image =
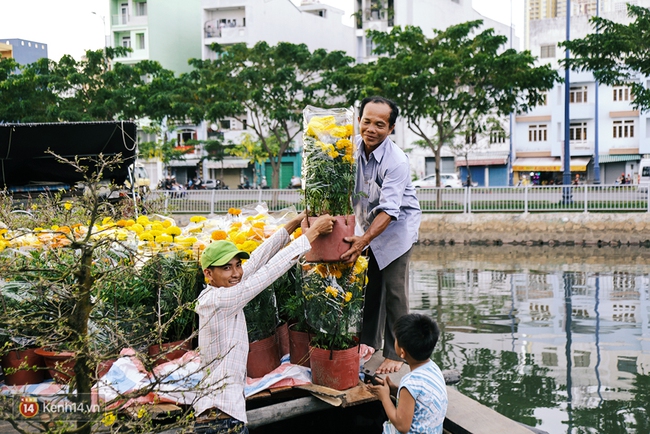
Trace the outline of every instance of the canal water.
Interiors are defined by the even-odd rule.
[[[650,434],[650,249],[638,247],[614,247],[436,246],[416,245],[414,249],[410,270],[410,310],[433,316],[441,327],[441,336],[433,357],[441,369],[455,369],[461,372],[461,382],[455,387],[466,395],[510,418],[552,434],[567,433]]]

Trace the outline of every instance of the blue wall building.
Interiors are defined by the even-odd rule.
[[[33,63],[42,58],[48,58],[48,53],[47,44],[21,39],[0,39],[0,42],[13,46],[13,57],[16,61],[18,63],[22,65]]]

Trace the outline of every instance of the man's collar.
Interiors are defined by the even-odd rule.
[[[383,142],[376,148],[372,151],[370,155],[374,156],[374,158],[377,162],[381,162],[386,151],[388,141],[391,139],[388,135]],[[359,152],[363,153],[365,156],[365,142],[361,139]],[[368,161],[370,156],[369,155],[367,159]]]

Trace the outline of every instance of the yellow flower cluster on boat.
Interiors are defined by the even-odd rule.
[[[323,154],[334,160],[340,158],[345,162],[349,164],[354,164],[354,157],[355,147],[350,138],[353,133],[353,124],[337,125],[334,115],[327,116],[315,116],[310,119],[306,129],[305,134],[316,139],[315,145],[319,147]]]
[[[88,236],[92,239],[100,239],[105,238],[121,242],[147,255],[163,251],[184,251],[187,257],[196,259],[209,243],[219,240],[228,240],[236,244],[238,249],[251,253],[269,236],[284,224],[284,221],[267,222],[268,214],[262,213],[252,216],[243,217],[241,210],[232,208],[227,215],[208,218],[201,216],[190,217],[190,223],[184,227],[178,227],[172,219],[159,216],[140,216],[136,219],[122,219],[115,221],[109,216],[90,228],[86,225],[76,224],[65,226],[54,225],[48,228],[36,228],[30,231],[23,229],[0,228],[0,252],[6,249],[52,249],[65,247]],[[297,230],[292,237],[298,237],[301,231]]]

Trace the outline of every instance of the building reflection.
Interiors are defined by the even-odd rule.
[[[487,350],[498,356],[502,352],[516,353],[518,361],[513,368],[523,375],[531,369],[542,369],[562,393],[550,397],[549,407],[557,406],[564,412],[564,428],[573,426],[571,411],[576,408],[597,408],[605,401],[629,401],[634,399],[635,381],[639,375],[647,375],[650,365],[650,303],[649,291],[650,253],[644,249],[611,251],[563,248],[549,250],[521,247],[519,253],[512,248],[495,248],[459,247],[453,248],[416,246],[410,270],[410,306],[412,311],[429,312],[440,322],[443,333],[438,357],[443,369],[464,368],[469,363],[477,363],[476,353]],[[531,417],[534,426],[542,411],[535,409]]]

